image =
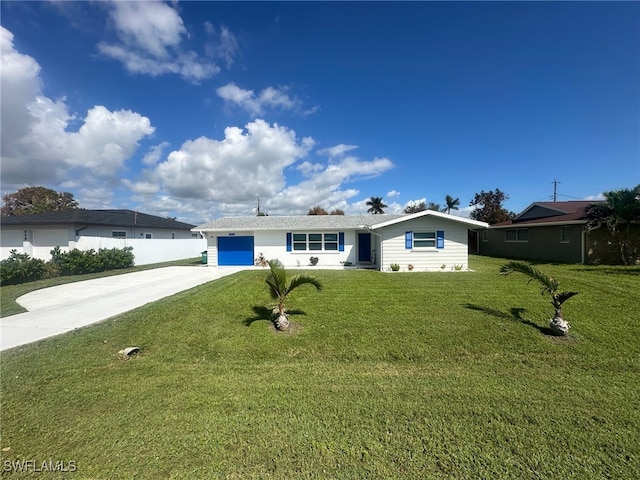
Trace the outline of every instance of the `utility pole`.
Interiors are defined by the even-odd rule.
[[[258,194],[257,197],[257,216],[260,216],[260,200]]]
[[[553,201],[554,202],[558,201],[557,200],[557,185],[559,182],[555,178],[553,182],[552,182],[554,186]]]

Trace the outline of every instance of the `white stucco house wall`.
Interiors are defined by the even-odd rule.
[[[208,266],[253,265],[260,254],[268,260],[277,258],[287,267],[309,267],[311,257],[318,257],[317,268],[340,268],[346,263],[354,266],[388,271],[392,263],[398,264],[405,272],[411,264],[414,271],[438,271],[444,264],[446,269],[468,270],[468,230],[488,228],[487,223],[429,210],[413,214],[349,215],[224,217],[209,223],[195,227],[192,231],[202,233],[207,239]]]
[[[187,258],[197,257],[206,246],[198,233],[190,231],[195,225],[130,210],[98,210],[75,209],[18,216],[0,217],[0,259],[6,259],[14,249],[21,253],[26,253],[32,257],[47,260],[51,258],[51,250],[56,246],[65,252],[75,248],[83,250],[106,248],[114,248],[133,247],[137,265]]]

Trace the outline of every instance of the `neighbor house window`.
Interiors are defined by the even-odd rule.
[[[287,235],[287,247],[288,251],[338,251],[342,251],[344,243],[344,234],[340,233],[295,233]]]
[[[528,229],[511,229],[505,231],[505,241],[510,242],[528,242]]]
[[[483,242],[487,242],[489,241],[488,236],[488,230],[482,230],[481,233],[481,239]]]
[[[569,227],[567,226],[561,226],[560,229],[560,242],[563,243],[569,243]]]
[[[152,233],[144,233],[143,236],[146,239],[151,239],[153,238]]]
[[[112,238],[126,238],[126,231],[112,231]]]

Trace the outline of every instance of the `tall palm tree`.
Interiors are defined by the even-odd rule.
[[[555,310],[554,317],[550,323],[550,329],[557,335],[566,336],[571,325],[564,319],[562,308],[563,303],[570,298],[578,294],[577,292],[570,292],[568,291],[558,292],[559,282],[554,278],[542,272],[531,265],[523,262],[512,261],[500,267],[500,275],[508,275],[512,273],[520,273],[528,277],[532,281],[537,281],[541,287],[541,295],[548,293],[551,298],[551,302]]]
[[[307,273],[303,273],[295,275],[288,281],[286,271],[282,263],[278,259],[268,261],[270,272],[265,281],[269,287],[271,298],[276,301],[277,315],[274,321],[275,328],[279,330],[286,330],[289,326],[289,322],[286,313],[284,303],[288,296],[293,290],[302,285],[309,284],[315,287],[318,291],[322,290],[322,285],[320,281]]]
[[[460,205],[460,201],[459,198],[455,198],[455,199],[449,195],[446,195],[445,199],[446,205],[446,213],[449,214],[452,209],[457,210],[459,210],[458,206]]]
[[[638,245],[635,246],[635,253],[630,234],[631,224],[640,220],[640,184],[632,189],[625,189],[603,193],[607,203],[595,203],[587,207],[585,211],[589,224],[589,228],[593,228],[602,224],[606,225],[613,238],[617,241],[620,257],[623,264],[628,265],[634,261],[634,257],[638,255],[637,251]]]
[[[371,197],[365,204],[370,207],[367,211],[367,213],[374,214],[385,214],[383,209],[388,207],[383,201],[383,197]]]

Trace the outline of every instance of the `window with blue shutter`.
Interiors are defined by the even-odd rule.
[[[291,252],[292,250],[292,233],[288,232],[287,234],[286,232],[286,248],[287,252]]]
[[[431,249],[436,248],[440,249],[444,248],[444,231],[419,231],[415,232],[405,232],[405,248],[408,249],[418,250],[423,249]]]
[[[345,248],[344,241],[344,232],[339,232],[338,237],[339,235],[339,251],[344,251],[344,246]]]

